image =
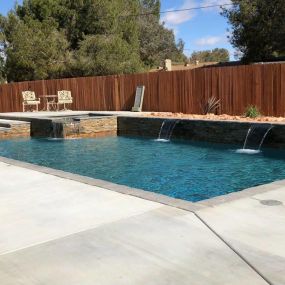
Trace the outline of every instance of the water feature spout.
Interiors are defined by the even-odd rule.
[[[257,125],[252,125],[248,130],[243,146],[243,148],[236,151],[238,153],[255,154],[260,152],[263,144],[266,138],[270,131],[273,127],[272,125],[256,124]],[[250,139],[251,140],[251,144],[249,144]]]
[[[246,145],[248,140],[248,138],[253,128],[253,126],[249,128],[244,142],[243,149],[246,149]]]
[[[169,120],[164,120],[161,126],[157,141],[165,142],[169,142],[172,136],[174,130],[178,122],[177,120],[171,120],[167,119]]]
[[[63,126],[62,122],[58,122],[54,121],[52,123],[52,128],[50,137],[53,139],[56,139],[63,138]]]

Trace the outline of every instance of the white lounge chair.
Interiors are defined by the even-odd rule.
[[[36,106],[36,111],[38,111],[38,107],[40,103],[40,99],[36,99],[36,97],[35,92],[31,91],[24,91],[22,92],[23,104],[22,102],[23,108],[23,112],[27,111],[26,110],[26,106]]]
[[[59,91],[58,90],[58,95],[57,108],[58,112],[59,110],[59,106],[62,105],[63,105],[63,110],[69,110],[66,108],[66,104],[71,104],[73,103],[73,99],[71,95],[71,91],[63,90]]]
[[[142,110],[143,101],[144,97],[145,86],[138,86],[136,90],[135,101],[134,105],[132,109],[132,112],[141,112]]]

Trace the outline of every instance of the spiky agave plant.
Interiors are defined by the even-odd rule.
[[[202,110],[204,115],[211,113],[216,113],[216,112],[220,107],[220,99],[218,99],[214,96],[213,96],[209,98],[208,98],[207,102],[203,104],[201,104]]]

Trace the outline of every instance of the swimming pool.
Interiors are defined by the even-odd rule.
[[[185,141],[175,141],[164,143],[149,139],[121,137],[119,136],[93,139],[59,140],[37,139],[6,140],[0,141],[0,156],[6,157],[66,171],[95,178],[101,179],[120,184],[194,202],[237,191],[278,180],[285,179],[285,151],[266,149],[261,153],[253,155],[235,153],[240,146],[218,144],[196,143]]]

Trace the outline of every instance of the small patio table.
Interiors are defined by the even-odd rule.
[[[55,99],[59,96],[56,95],[42,95],[38,97],[45,99],[44,100],[44,109],[43,107],[42,111],[56,111],[57,109],[57,104]]]

